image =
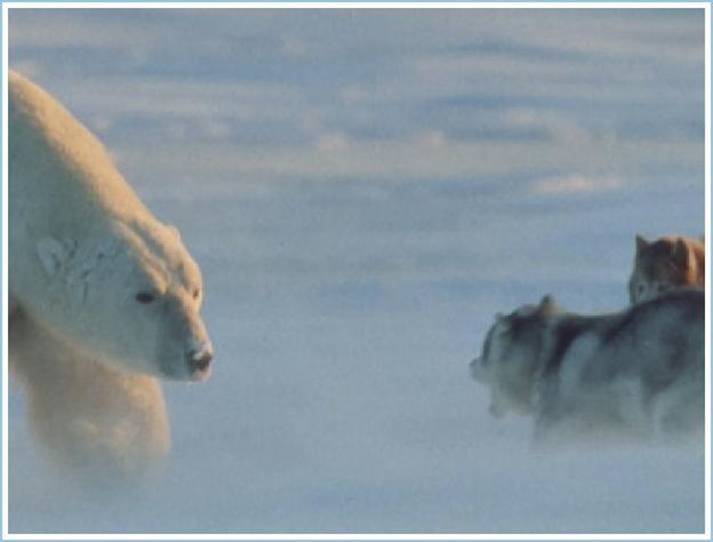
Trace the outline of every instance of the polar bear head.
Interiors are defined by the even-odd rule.
[[[200,270],[184,246],[176,229],[153,219],[139,222],[113,221],[108,232],[85,236],[81,240],[46,238],[37,247],[39,257],[51,283],[55,302],[42,308],[51,320],[61,320],[57,326],[68,339],[122,368],[178,380],[203,380],[208,377],[213,353],[212,346],[199,312],[203,298],[203,285]]]

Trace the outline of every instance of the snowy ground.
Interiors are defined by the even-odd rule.
[[[485,390],[469,379],[467,364],[477,353],[494,314],[552,293],[564,307],[582,312],[615,310],[627,305],[626,286],[637,232],[651,237],[676,232],[699,236],[704,231],[703,11],[289,11],[74,11],[11,11],[10,63],[58,96],[108,144],[127,177],[160,218],[177,225],[204,272],[207,288],[205,315],[217,352],[213,378],[204,385],[165,385],[173,423],[174,457],[163,480],[133,493],[82,498],[50,476],[26,431],[22,393],[11,393],[10,531],[15,532],[69,531],[244,532],[690,532],[703,530],[703,448],[607,448],[534,455],[529,449],[529,419],[491,420]]]

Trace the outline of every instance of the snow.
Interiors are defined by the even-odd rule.
[[[703,447],[603,447],[535,453],[530,448],[531,419],[488,417],[486,389],[469,378],[468,363],[477,354],[494,315],[552,293],[561,306],[583,313],[624,308],[636,232],[651,237],[672,233],[704,234],[704,22],[702,10],[247,11],[235,10],[80,10],[10,10],[10,64],[50,90],[106,142],[128,179],[159,217],[176,225],[205,274],[205,316],[216,350],[213,378],[205,384],[165,384],[173,428],[174,452],[164,475],[135,489],[87,496],[53,475],[27,431],[22,390],[12,388],[10,418],[10,532],[701,532],[704,526]]]

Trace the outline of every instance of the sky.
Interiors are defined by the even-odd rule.
[[[530,449],[531,418],[491,419],[487,413],[487,391],[468,377],[468,362],[477,355],[495,313],[536,301],[548,292],[572,312],[597,313],[625,309],[636,233],[652,238],[674,233],[698,237],[704,233],[704,23],[703,10],[537,9],[413,10],[60,10],[12,9],[9,20],[10,65],[46,88],[102,139],[132,186],[160,219],[178,226],[207,281],[204,315],[216,349],[214,376],[202,385],[165,384],[175,443],[166,475],[127,494],[122,490],[93,499],[73,490],[47,466],[27,429],[22,388],[12,387],[10,429],[10,529],[19,532],[694,532],[703,529],[703,447],[586,447],[539,455]]]

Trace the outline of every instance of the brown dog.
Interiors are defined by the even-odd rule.
[[[705,281],[705,250],[704,245],[700,240],[688,237],[674,236],[661,237],[651,243],[638,234],[636,240],[636,251],[633,270],[629,282],[629,295],[631,304],[639,303],[657,296],[663,292],[674,288],[687,287],[696,287],[703,288]]]

